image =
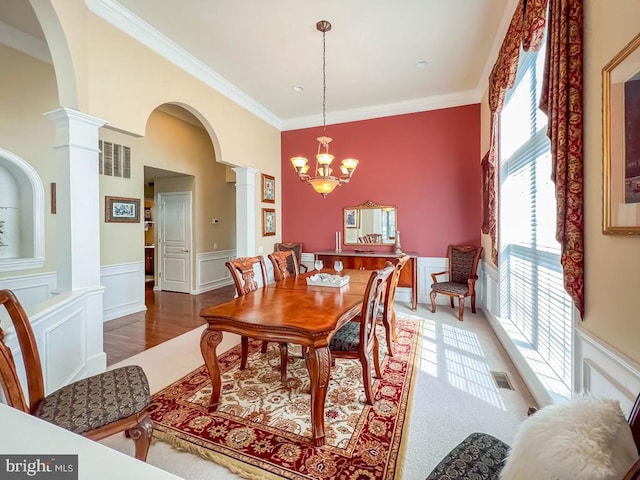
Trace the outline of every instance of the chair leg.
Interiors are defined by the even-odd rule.
[[[450,304],[451,308],[454,308],[454,300],[453,296],[450,296]]]
[[[371,376],[371,367],[368,356],[367,352],[361,351],[360,354],[360,360],[362,368],[363,379],[366,401],[367,405],[373,405],[372,379]]]
[[[287,376],[288,350],[287,343],[280,343],[280,366],[281,382],[286,384]]]
[[[397,343],[398,341],[396,327],[396,317],[395,310],[392,310],[391,321],[391,327],[393,339],[393,342]]]
[[[471,297],[471,307],[472,313],[476,314],[475,298],[476,300],[475,294],[474,292]]]
[[[374,346],[373,351],[374,363],[374,367],[376,374],[376,378],[381,378],[382,376],[380,367],[379,354],[379,343],[377,337],[378,336],[374,336]]]
[[[463,317],[465,304],[465,298],[464,296],[460,296],[459,299],[459,320],[462,321],[463,321]],[[451,297],[452,299],[453,302],[453,297]]]
[[[436,292],[432,290],[430,294],[431,304],[431,312],[434,313],[435,313],[436,310],[435,301],[437,293]]]
[[[240,370],[244,370],[246,367],[247,360],[248,354],[248,337],[242,335],[241,340],[241,359]]]
[[[144,413],[138,424],[126,431],[126,435],[134,441],[135,449],[135,458],[144,462],[146,462],[148,451],[151,443],[153,428],[153,424],[147,413]]]
[[[389,357],[394,355],[393,349],[392,340],[395,335],[395,331],[392,332],[392,326],[387,317],[383,315],[382,318],[382,322],[385,329],[386,337],[386,341],[388,353]]]
[[[268,347],[268,343],[267,341],[263,341],[261,347],[261,352],[262,354],[266,353]]]

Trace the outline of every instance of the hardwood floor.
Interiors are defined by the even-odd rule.
[[[198,295],[168,292],[153,292],[153,282],[145,282],[145,301],[148,311],[136,313],[105,322],[103,327],[104,335],[104,350],[107,355],[107,365],[111,365],[189,331],[205,323],[198,314],[202,308],[219,304],[232,299],[235,294],[235,287],[232,285]]]

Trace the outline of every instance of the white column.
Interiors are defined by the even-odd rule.
[[[236,251],[238,257],[255,256],[256,246],[256,176],[258,170],[250,167],[236,167],[232,169],[236,174]]]
[[[56,124],[54,145],[57,171],[56,183],[57,211],[56,217],[58,290],[65,291],[100,286],[100,187],[98,173],[98,129],[106,123],[105,121],[65,107],[43,114]]]

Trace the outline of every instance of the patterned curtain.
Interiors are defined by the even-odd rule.
[[[547,133],[551,141],[553,179],[556,186],[557,210],[557,224],[556,237],[560,244],[565,287],[584,319],[584,277],[583,152],[583,0],[549,0],[549,21],[545,71],[540,108],[546,113],[549,119]]]
[[[490,185],[488,203],[489,214],[488,231],[491,238],[491,255],[493,263],[498,264],[497,236],[497,197],[498,185],[497,168],[499,129],[499,114],[503,107],[506,93],[513,85],[515,81],[521,43],[526,51],[535,51],[540,48],[544,35],[547,0],[519,0],[495,64],[489,77],[489,106],[491,113],[491,133],[488,166],[488,180]]]

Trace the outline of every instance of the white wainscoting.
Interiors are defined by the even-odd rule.
[[[46,393],[50,393],[71,382],[106,370],[106,357],[102,348],[102,297],[103,291],[101,287],[73,292],[64,292],[49,299],[33,308],[26,309],[33,329],[41,359]],[[6,342],[14,355],[25,393],[27,387],[22,357],[14,329],[10,327],[7,331]]]
[[[195,294],[199,294],[225,286],[234,284],[230,274],[224,263],[235,258],[236,250],[221,250],[219,251],[200,253],[196,255],[196,284],[190,293]]]
[[[640,366],[578,326],[576,330],[575,341],[575,385],[576,391],[582,391],[597,396],[617,399],[626,415],[630,412],[636,397],[640,391]]]
[[[431,274],[441,272],[447,270],[448,266],[448,259],[436,257],[417,257],[417,264],[418,288],[418,303],[423,303],[429,306],[431,305],[430,295],[432,282]],[[445,295],[437,295],[436,300],[436,305],[449,305],[449,297]],[[406,288],[403,291],[410,296],[410,289]],[[399,296],[401,290],[399,287],[396,296]],[[445,276],[441,278],[444,281],[447,277]]]
[[[110,320],[134,313],[146,310],[145,299],[145,277],[144,262],[133,262],[127,263],[101,266],[101,284],[105,287],[104,298],[104,321]]]
[[[57,275],[55,271],[47,273],[9,277],[0,279],[0,289],[9,289],[13,291],[25,309],[39,304],[50,298],[54,293],[57,283]]]

